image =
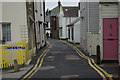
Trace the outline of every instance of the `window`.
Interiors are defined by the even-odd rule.
[[[3,40],[7,41],[11,41],[11,29],[10,24],[2,24],[2,36]]]

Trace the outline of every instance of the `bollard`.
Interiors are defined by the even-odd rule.
[[[97,64],[100,64],[101,63],[100,58],[100,47],[101,46],[97,45]]]
[[[14,69],[17,73],[19,70],[19,66],[17,60],[15,58],[14,63]]]

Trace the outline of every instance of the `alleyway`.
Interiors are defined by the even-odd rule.
[[[77,52],[76,52],[75,48],[69,45],[68,44],[58,40],[49,40],[50,44],[50,46],[46,49],[43,50],[43,55],[41,56],[42,57],[36,56],[40,58],[35,58],[32,63],[33,64],[37,65],[35,66],[27,73],[23,76],[22,80],[24,80],[24,78],[30,78],[30,80],[35,78],[39,79],[37,78],[51,78],[51,80],[54,78],[55,79],[59,79],[61,80],[65,78],[65,79],[69,79],[74,78],[76,80],[76,79],[81,80],[81,79],[86,80],[86,79],[91,80],[103,80],[105,76],[105,78],[107,78],[103,72],[101,71],[99,70],[101,69],[95,68],[95,66],[93,62],[92,64],[92,60],[87,59],[89,57],[85,57],[86,59],[83,58],[79,56]],[[89,60],[89,64],[88,62]]]

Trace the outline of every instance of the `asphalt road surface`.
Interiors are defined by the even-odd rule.
[[[71,45],[68,43],[57,40],[49,40],[49,46],[39,51],[38,51],[37,55],[33,60],[31,64],[32,64],[36,65],[26,73],[21,79],[22,80],[30,80],[35,79],[42,80],[47,79],[52,80],[56,79],[57,80],[111,80],[113,79],[108,77],[110,76],[111,78],[111,75],[110,75],[99,67],[99,66],[96,65],[92,59],[86,56],[82,53],[75,47],[72,45]]]

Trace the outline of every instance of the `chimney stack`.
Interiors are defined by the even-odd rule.
[[[61,4],[60,0],[58,0],[58,4],[59,10],[60,12],[60,8]]]
[[[80,11],[80,1],[78,4],[79,9]]]

